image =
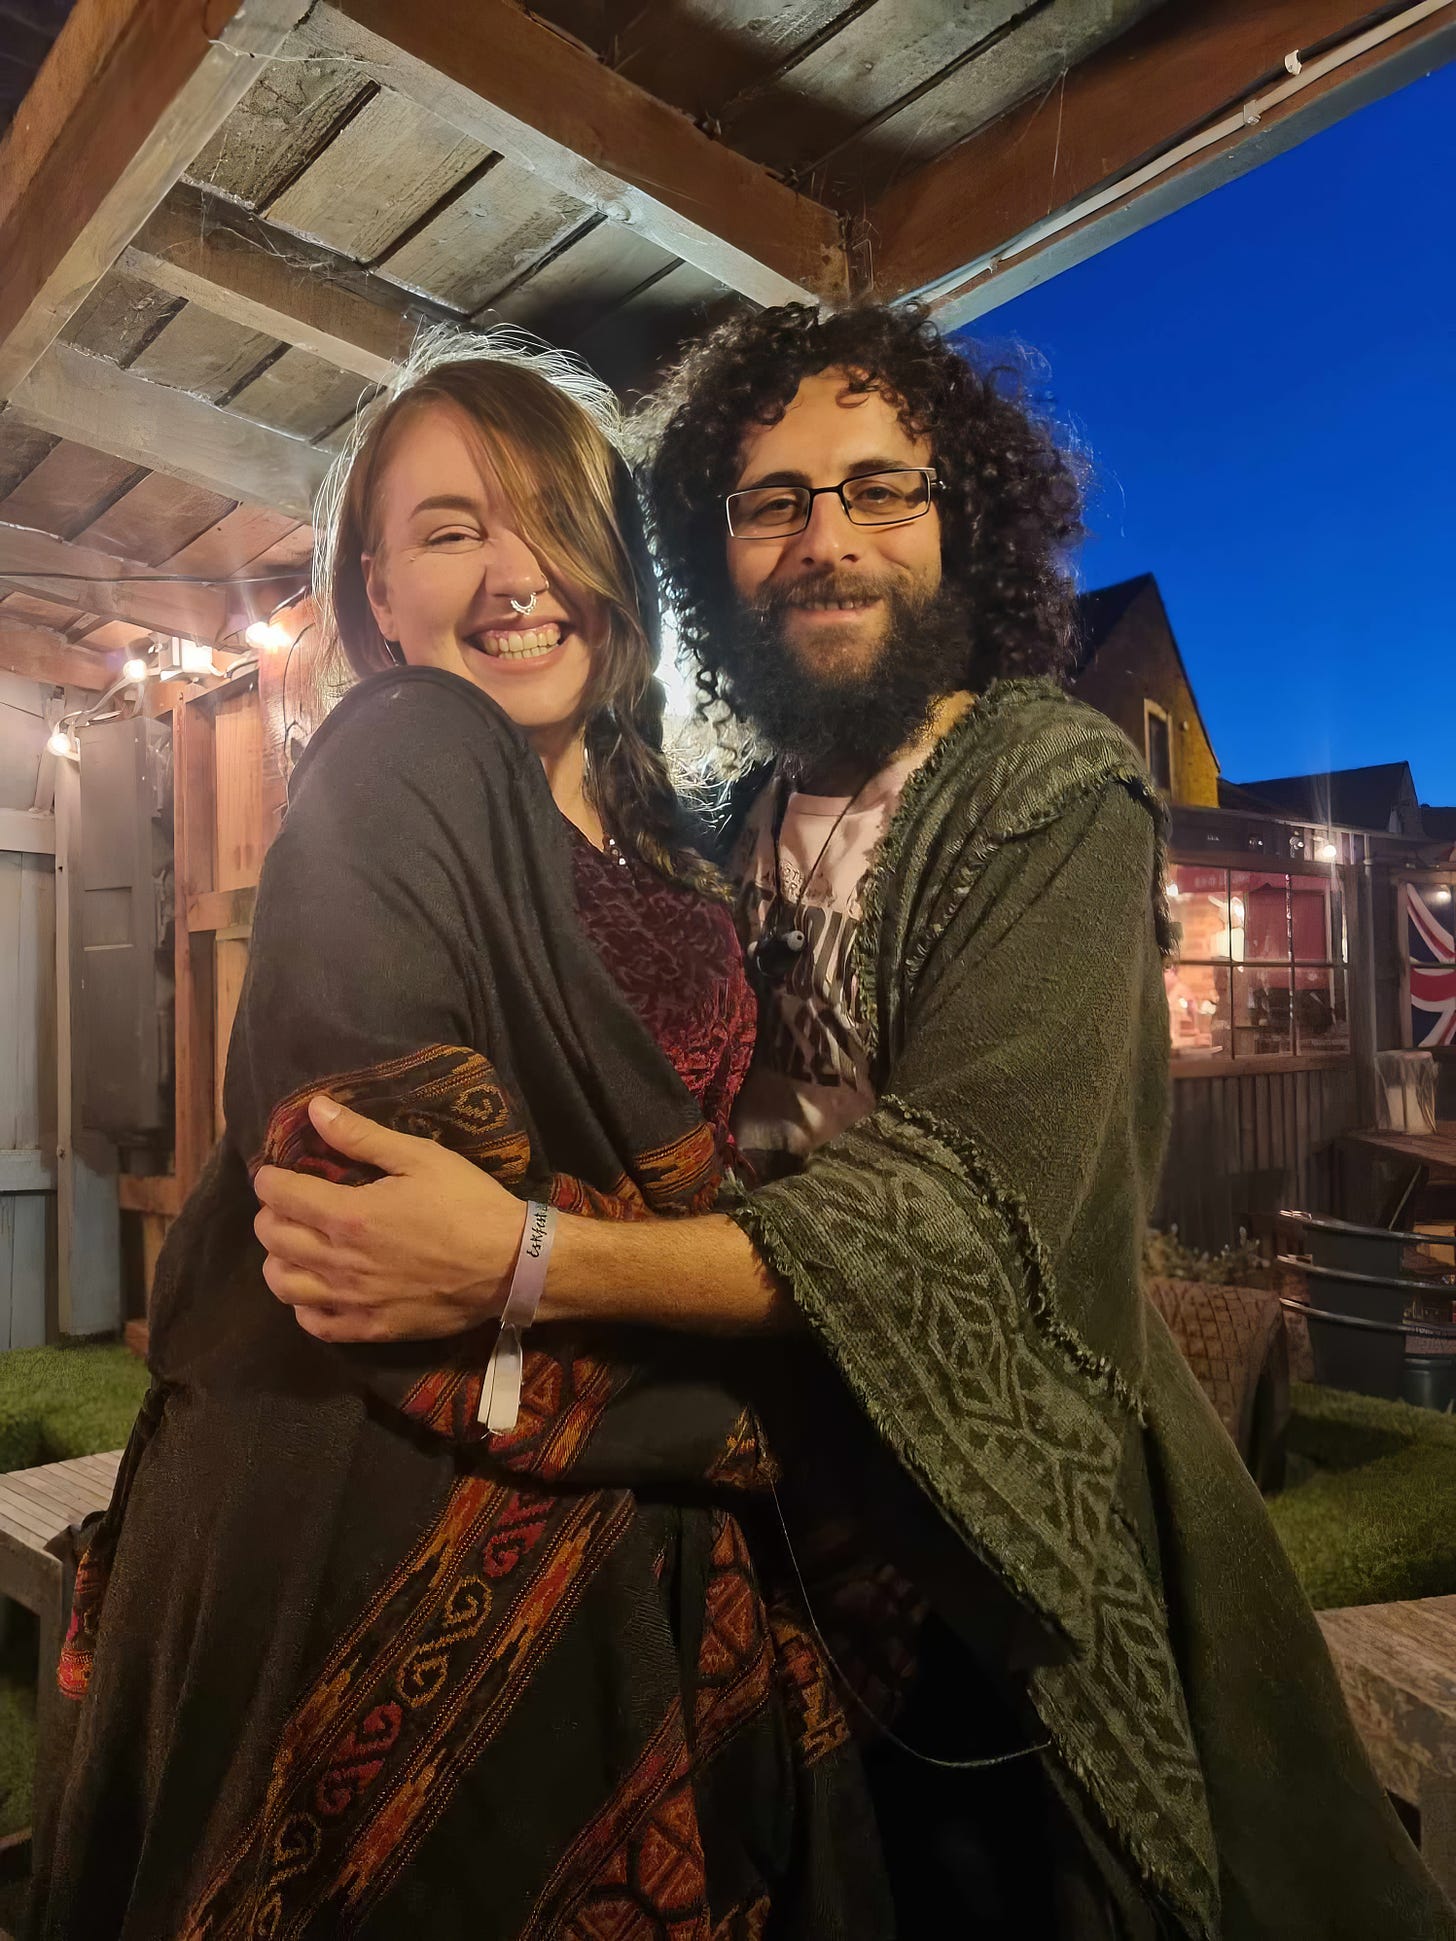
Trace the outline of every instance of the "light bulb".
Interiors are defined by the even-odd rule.
[[[1328,841],[1324,841],[1318,844],[1315,852],[1317,860],[1324,862],[1329,862],[1337,860],[1339,851],[1335,843]]]
[[[277,650],[290,645],[290,635],[284,627],[273,622],[260,620],[250,624],[245,631],[244,637],[247,644],[259,650]]]
[[[148,661],[139,657],[131,657],[123,662],[122,675],[127,681],[136,682],[144,681],[151,671]]]
[[[48,738],[46,746],[49,752],[59,757],[68,756],[72,753],[72,741],[69,732],[61,727],[57,727]]]

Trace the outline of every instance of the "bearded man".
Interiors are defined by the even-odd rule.
[[[537,1318],[727,1335],[760,1386],[783,1463],[784,1534],[804,1564],[806,1604],[834,1645],[871,1776],[899,1933],[1313,1941],[1453,1935],[1456,1926],[1367,1767],[1316,1626],[1247,1474],[1140,1287],[1141,1240],[1161,1156],[1169,1089],[1160,808],[1139,760],[1114,727],[1061,692],[1073,611],[1064,552],[1080,531],[1074,466],[1004,387],[913,313],[865,308],[826,318],[792,306],[729,322],[693,349],[656,398],[649,494],[667,590],[705,689],[777,751],[773,773],[741,791],[732,856],[761,1005],[760,1047],[736,1123],[760,1179],[720,1212],[678,1221],[561,1218]],[[481,1349],[468,1330],[502,1311],[522,1236],[521,1203],[461,1159],[316,1099],[313,1123],[334,1148],[387,1176],[356,1189],[265,1168],[257,1177],[270,1284],[312,1334],[341,1342],[460,1335],[460,1367]],[[838,1536],[806,1555],[810,1513]]]

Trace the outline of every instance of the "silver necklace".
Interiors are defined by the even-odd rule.
[[[804,912],[809,890],[843,821],[879,771],[875,770],[865,777],[839,810],[811,868],[803,877],[789,927],[781,928],[776,920],[774,932],[756,941],[748,953],[750,965],[766,979],[779,977],[806,947],[807,937],[803,924]],[[777,792],[771,830],[774,861],[774,887],[777,906],[781,911],[786,900],[783,887],[781,835],[788,804],[787,778],[781,774],[776,781]]]

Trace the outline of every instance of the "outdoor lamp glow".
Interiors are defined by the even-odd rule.
[[[290,645],[290,636],[286,628],[273,621],[253,621],[245,630],[244,638],[247,644],[257,649],[274,650]]]

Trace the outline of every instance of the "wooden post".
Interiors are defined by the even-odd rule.
[[[200,1177],[214,1140],[215,1005],[212,937],[189,930],[188,915],[190,902],[214,890],[215,754],[213,719],[207,709],[190,704],[199,697],[178,695],[173,710],[174,864],[176,899],[174,934],[176,1028],[175,1035],[175,1173],[179,1198],[184,1201]]]
[[[1375,1124],[1377,1084],[1376,1053],[1379,1048],[1376,1002],[1376,964],[1372,886],[1369,865],[1351,862],[1340,867],[1339,874],[1343,896],[1348,943],[1347,1006],[1356,1079],[1359,1124]]]
[[[79,1076],[82,1066],[80,876],[81,834],[79,769],[64,758],[56,764],[55,788],[56,862],[55,897],[56,923],[57,1141],[58,1245],[57,1249],[58,1329],[63,1337],[118,1332],[122,1319],[120,1239],[115,1150],[106,1139],[83,1130],[79,1109]]]

